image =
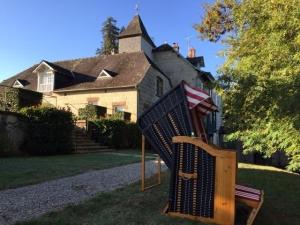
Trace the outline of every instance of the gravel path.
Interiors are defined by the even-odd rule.
[[[0,191],[0,225],[10,225],[16,222],[33,218],[48,212],[60,209],[71,204],[77,204],[94,196],[100,192],[107,192],[140,180],[140,163],[132,164],[108,169],[89,172],[74,176],[45,182],[40,184],[32,185],[19,188]],[[155,173],[157,168],[154,161],[147,161],[146,164],[147,178]]]

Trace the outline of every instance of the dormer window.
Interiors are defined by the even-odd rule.
[[[40,72],[38,74],[38,91],[41,92],[49,92],[53,91],[54,87],[54,76],[53,72],[49,70],[44,70],[46,71]]]
[[[13,85],[14,88],[23,88],[24,86],[21,82],[21,81],[17,79],[17,81],[16,79]]]
[[[117,75],[117,73],[106,69],[103,69],[98,76],[97,79],[107,78],[111,78]]]
[[[109,73],[105,70],[102,70],[99,75],[98,78],[98,79],[105,78],[110,78],[111,77]]]
[[[54,72],[55,70],[50,66],[48,62],[44,61],[42,61],[33,72],[37,74],[37,91],[40,92],[50,92],[54,90]]]

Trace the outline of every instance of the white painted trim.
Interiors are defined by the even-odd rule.
[[[13,85],[13,87],[17,88],[21,88],[25,86],[17,79],[16,79]]]
[[[97,78],[97,79],[106,78],[111,78],[112,76],[107,72],[103,69],[99,74]]]
[[[61,90],[56,90],[53,92],[57,93],[72,92],[84,91],[99,90],[103,90],[103,91],[107,90],[120,89],[124,89],[135,90],[137,89],[137,85],[131,85],[129,86],[125,86],[109,87],[103,87],[95,88],[91,88],[85,89],[87,88],[81,89],[77,89]]]
[[[49,65],[45,62],[44,61],[42,62],[37,66],[33,72],[33,73],[37,73],[39,69],[42,65],[44,65],[50,69],[52,71],[54,71],[54,69]]]
[[[37,87],[37,91],[43,93],[52,92],[54,90],[55,76],[54,72],[51,70],[49,72],[49,70],[44,73],[49,74],[52,76],[53,83],[52,81],[52,89],[49,91],[44,91],[40,90],[40,76],[43,74],[39,73],[37,74],[38,80]]]

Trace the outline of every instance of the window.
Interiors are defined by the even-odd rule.
[[[116,75],[117,75],[117,73],[104,69],[103,69],[98,76],[97,79],[106,78],[111,78]]]
[[[159,77],[157,77],[156,82],[156,95],[157,97],[161,97],[163,94],[163,79]]]
[[[44,71],[46,72],[39,73],[38,76],[38,91],[43,92],[48,92],[53,91],[54,85],[54,76],[52,72],[50,71]]]
[[[113,109],[114,113],[120,112],[124,112],[125,110],[125,106],[123,105],[116,105],[112,107],[114,108]]]
[[[197,77],[196,80],[196,87],[203,89],[203,84],[200,77]]]
[[[23,88],[24,87],[22,83],[18,80],[15,80],[14,84],[13,85],[14,88]]]

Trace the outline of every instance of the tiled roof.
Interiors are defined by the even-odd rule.
[[[79,90],[98,89],[136,86],[140,82],[152,65],[155,69],[157,67],[152,64],[148,57],[142,52],[135,52],[133,53],[124,53],[112,55],[103,55],[95,57],[53,62],[43,61],[55,70],[56,74],[55,87],[55,91],[66,91]],[[37,74],[33,72],[39,64],[37,64],[2,82],[5,85],[12,86],[16,79],[26,80],[28,82],[24,89],[37,90]],[[102,70],[109,71],[115,75],[111,78],[96,79]],[[65,76],[65,74],[72,74],[72,76]]]
[[[174,51],[175,53],[175,51],[172,46],[171,46],[168,44],[163,44],[159,46],[152,50],[152,52],[157,52],[170,51]]]
[[[42,61],[44,62],[54,69],[57,72],[63,75],[70,76],[68,77],[73,77],[74,75],[73,76],[72,71],[66,69],[58,65],[45,60]]]
[[[142,36],[154,47],[156,47],[154,43],[150,37],[139,15],[136,15],[131,21],[127,27],[119,36],[120,39],[128,37],[141,36]]]
[[[199,57],[195,57],[191,58],[187,57],[186,59],[194,65],[197,65],[199,62],[200,66],[200,67],[204,67],[205,66],[204,61],[204,57],[202,56],[197,56]]]

